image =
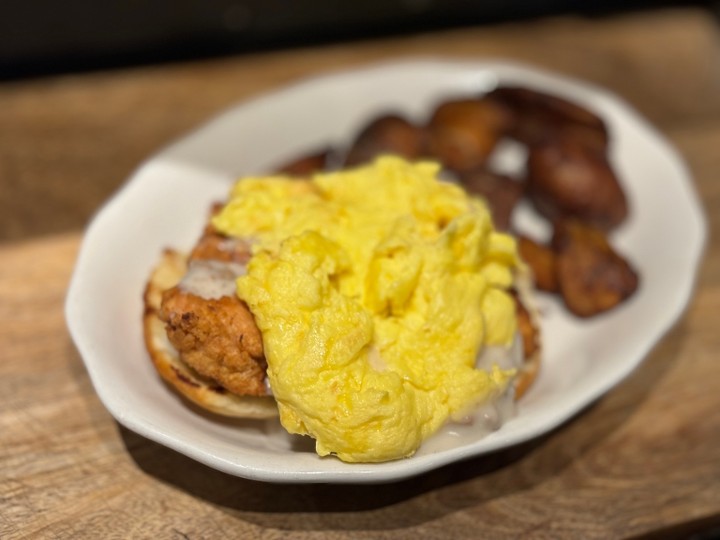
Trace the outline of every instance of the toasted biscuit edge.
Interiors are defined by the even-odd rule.
[[[183,361],[168,339],[164,323],[160,319],[158,315],[164,291],[174,286],[181,280],[187,269],[187,259],[185,255],[170,249],[166,249],[152,272],[144,293],[143,333],[146,347],[156,370],[163,379],[183,396],[202,408],[217,414],[230,417],[259,419],[276,417],[278,413],[276,402],[272,397],[240,396],[229,392],[212,381],[198,374]]]

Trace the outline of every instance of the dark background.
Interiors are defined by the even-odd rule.
[[[14,0],[0,3],[0,79],[5,79],[197,58],[344,40],[363,39],[384,35],[417,32],[445,27],[483,24],[568,13],[594,17],[616,12],[674,5],[704,5],[713,10],[717,2],[671,2],[662,0],[596,1],[562,0],[477,0],[205,0],[104,1],[100,0]]]

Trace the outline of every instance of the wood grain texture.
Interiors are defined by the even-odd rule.
[[[626,538],[645,534],[669,539],[720,525],[720,407],[717,315],[720,311],[720,107],[720,49],[717,26],[700,11],[646,13],[597,21],[561,19],[221,60],[14,83],[0,86],[0,226],[4,238],[27,238],[0,246],[0,539],[89,538],[298,538]],[[502,57],[531,62],[597,82],[620,93],[661,128],[687,159],[707,213],[711,234],[694,299],[682,321],[662,340],[630,378],[564,426],[533,442],[388,486],[282,486],[242,480],[217,472],[118,426],[101,404],[64,326],[63,301],[81,237],[78,228],[139,161],[172,138],[233,102],[306,75],[383,59],[432,53],[450,57]],[[28,238],[55,229],[71,229],[67,234]]]
[[[153,538],[282,537],[309,538],[322,531],[329,538],[364,536],[376,538],[409,537],[475,537],[479,526],[486,538],[604,538],[621,537],[720,517],[719,397],[711,389],[720,376],[720,365],[716,360],[720,339],[711,316],[720,309],[720,278],[708,270],[720,260],[720,245],[714,241],[702,273],[697,297],[686,317],[661,343],[632,377],[562,428],[531,443],[388,486],[280,486],[243,480],[219,473],[118,426],[101,405],[65,330],[62,302],[80,238],[75,234],[0,247],[3,264],[0,276],[0,341],[3,353],[0,375],[1,415],[0,538]],[[709,201],[719,209],[720,197]]]

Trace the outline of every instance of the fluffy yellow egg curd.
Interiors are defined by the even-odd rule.
[[[310,181],[279,177],[241,179],[233,188],[229,202],[213,221],[214,226],[229,236],[252,239],[254,251],[245,275],[237,279],[238,296],[248,304],[263,335],[270,387],[278,404],[281,423],[288,432],[315,437],[318,455],[335,455],[346,462],[380,462],[409,456],[448,420],[462,418],[476,407],[504,393],[515,372],[494,367],[490,372],[475,368],[476,359],[485,346],[510,347],[516,332],[515,305],[508,293],[518,261],[514,238],[495,231],[487,206],[455,184],[438,180],[439,165],[429,162],[411,163],[388,155],[360,168],[316,175]]]

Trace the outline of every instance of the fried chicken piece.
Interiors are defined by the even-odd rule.
[[[548,219],[554,220],[560,218],[572,217],[607,230],[619,225],[626,217],[628,213],[627,200],[617,177],[605,157],[572,140],[563,139],[538,145],[530,149],[527,164],[527,193],[537,210]]]
[[[212,260],[245,264],[248,262],[251,256],[251,250],[249,242],[242,240],[228,237],[218,232],[209,220],[205,228],[202,235],[191,252],[189,258],[190,261],[195,260]],[[217,203],[212,206],[210,214],[212,216],[216,214],[221,210],[223,205],[221,203]]]
[[[315,153],[301,156],[283,165],[277,169],[277,173],[286,174],[291,176],[304,177],[308,177],[315,173],[322,171],[327,167],[329,157],[332,153],[332,149],[328,148]]]
[[[234,294],[217,298],[205,298],[184,290],[182,284],[164,292],[159,317],[166,325],[167,334],[170,341],[180,354],[183,361],[201,375],[210,378],[229,391],[239,395],[260,396],[266,395],[265,376],[267,366],[263,353],[262,337],[248,308]]]
[[[507,107],[513,114],[512,122],[508,134],[512,137],[529,146],[551,142],[559,138],[567,138],[576,142],[601,154],[605,154],[609,139],[607,127],[601,118],[584,107],[562,98],[526,88],[518,87],[500,87],[486,95],[490,99],[495,100]]]
[[[626,260],[613,250],[602,230],[571,220],[556,223],[553,239],[553,246],[557,254],[556,263],[556,272],[561,295],[568,309],[577,316],[588,317],[611,309],[632,295],[638,287],[639,280],[636,272]]]
[[[440,104],[435,110],[428,126],[430,134],[430,154],[437,159],[447,168],[456,172],[470,170],[484,165],[500,138],[508,128],[510,117],[505,108],[496,101],[481,98],[447,101]]]
[[[469,193],[480,195],[486,200],[490,208],[496,228],[500,230],[507,231],[510,227],[512,213],[524,190],[523,184],[505,175],[498,174],[484,168],[480,168],[458,175],[461,183]]]
[[[188,259],[188,270],[180,284],[164,292],[158,316],[165,324],[168,338],[186,364],[203,376],[216,381],[218,385],[238,395],[261,396],[266,395],[265,378],[266,363],[264,358],[261,335],[247,306],[236,297],[234,284],[236,276],[242,273],[251,256],[250,242],[221,235],[209,221]],[[211,206],[210,215],[216,215],[222,208],[222,203]]]
[[[559,288],[556,275],[556,256],[551,247],[539,243],[521,234],[518,238],[518,250],[521,257],[528,265],[532,271],[535,285],[540,290],[548,292],[558,292]]]
[[[373,120],[361,130],[347,154],[345,161],[345,166],[352,166],[362,164],[370,161],[377,156],[383,154],[391,154],[400,156],[410,160],[416,160],[426,155],[427,139],[427,134],[424,129],[413,124],[403,117],[393,114],[387,114]]]

